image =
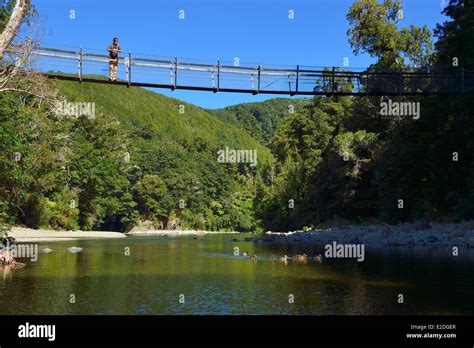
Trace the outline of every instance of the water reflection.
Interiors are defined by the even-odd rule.
[[[4,282],[7,278],[11,278],[12,274],[12,270],[11,266],[7,265],[3,266],[0,266],[0,269],[2,272]]]
[[[195,239],[188,237],[137,237],[117,240],[62,242],[40,245],[40,250],[49,247],[53,252],[40,255],[36,263],[26,260],[27,267],[20,269],[2,269],[3,275],[0,285],[0,314],[298,314],[474,314],[473,281],[474,277],[472,253],[466,253],[464,257],[454,258],[443,252],[424,250],[416,253],[396,249],[367,250],[365,262],[337,259],[325,259],[320,263],[310,257],[323,253],[323,245],[265,245],[242,241],[234,241],[232,236],[218,235]],[[305,263],[279,259],[284,255],[292,256],[305,253],[309,256]],[[257,260],[234,255],[235,247],[257,256]],[[73,245],[83,248],[82,253],[70,254],[67,249]],[[405,303],[400,305],[396,299],[399,293],[404,293]],[[125,252],[127,247],[131,251],[128,257]],[[71,303],[71,295],[75,296],[75,303]]]

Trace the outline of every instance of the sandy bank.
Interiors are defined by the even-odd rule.
[[[37,230],[23,227],[12,227],[9,235],[15,238],[19,242],[30,242],[53,241],[59,241],[83,239],[93,239],[116,238],[123,238],[127,237],[123,233],[115,232],[91,231],[58,231],[42,229]]]
[[[235,234],[240,232],[233,232],[235,231],[228,232],[212,231],[190,230],[137,230],[126,233],[127,235],[136,236],[150,235],[157,236],[155,235],[162,236],[180,236],[193,235],[200,236],[208,234],[228,234],[226,233]]]

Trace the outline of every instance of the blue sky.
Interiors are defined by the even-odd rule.
[[[371,64],[371,58],[365,55],[354,56],[348,42],[346,34],[348,24],[345,17],[353,0],[132,0],[32,0],[43,20],[45,28],[44,43],[49,44],[105,49],[113,36],[118,36],[123,50],[129,52],[156,55],[232,61],[235,57],[239,57],[241,64],[250,63],[325,66],[342,66],[344,57],[349,57],[349,67],[360,68]],[[260,101],[272,97],[267,95],[254,95],[184,91],[154,90],[158,92],[207,108],[215,108],[243,102]],[[427,24],[430,29],[446,19],[441,13],[444,0],[403,0],[404,16],[401,26]],[[185,19],[179,19],[179,10],[184,10]],[[290,10],[294,10],[294,19],[287,18]],[[70,18],[70,10],[75,10],[75,19]]]

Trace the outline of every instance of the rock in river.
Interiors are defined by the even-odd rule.
[[[73,246],[73,247],[68,248],[68,251],[71,253],[78,253],[82,251],[83,249],[81,247],[77,247]]]

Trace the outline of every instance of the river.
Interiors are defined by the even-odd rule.
[[[323,253],[324,245],[314,245],[303,248],[292,245],[267,245],[243,241],[248,235],[222,234],[193,237],[133,237],[109,240],[89,240],[40,243],[39,250],[48,247],[54,250],[48,254],[40,254],[36,263],[24,258],[18,260],[27,263],[26,268],[0,272],[0,314],[193,314],[197,315],[216,314],[273,314],[306,315],[349,314],[474,314],[474,250],[462,249],[460,257],[453,257],[437,249],[400,249],[366,250],[364,263],[352,259],[323,259],[322,263],[309,261],[305,264],[292,261],[285,264],[269,260],[268,255],[292,255],[305,252],[309,255]],[[257,261],[234,255],[235,247],[257,255]],[[83,252],[72,254],[66,249],[72,246],[83,247]],[[400,293],[404,303],[398,303]]]

